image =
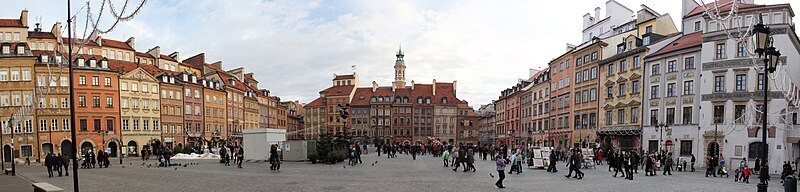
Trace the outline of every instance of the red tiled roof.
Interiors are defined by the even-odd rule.
[[[106,39],[102,39],[102,43],[104,47],[105,46],[122,49],[134,51],[136,51],[131,47],[125,42],[118,41],[114,40]]]
[[[75,39],[77,44],[79,40],[80,41],[87,41],[86,44],[87,45],[98,46],[98,45],[95,41],[91,40],[86,40],[78,38],[74,38],[70,39],[71,38],[62,37],[62,40],[63,38],[65,44],[66,44],[70,43],[72,39]]]
[[[409,101],[411,98],[411,89],[409,88],[397,88],[399,89],[395,89],[395,96],[399,96],[401,97],[406,96],[404,97],[409,97]]]
[[[430,100],[435,100],[435,98],[431,97],[432,93],[432,85],[430,84],[415,84],[413,85],[414,89],[412,91],[412,97],[408,99],[415,102],[411,102],[417,105],[416,101],[418,97],[422,97],[424,101],[424,98],[429,97],[432,99]],[[421,104],[424,105],[426,104]]]
[[[0,19],[0,27],[24,27],[20,19]]]
[[[350,74],[352,75],[338,75],[333,79],[336,80],[349,79],[353,79],[354,77],[354,75]]]
[[[733,5],[731,0],[719,0],[719,1],[715,3],[720,6],[718,10],[720,12],[730,11]],[[684,18],[694,16],[699,14],[703,14],[705,11],[704,7],[701,5],[696,7],[686,15],[685,14]],[[763,5],[754,4],[737,2],[736,4],[738,9],[740,9],[752,7],[763,6]],[[712,2],[705,5],[705,7],[711,11],[716,11],[715,4],[714,2]]]
[[[661,49],[652,54],[646,57],[652,57],[663,54],[688,48],[697,46],[701,46],[703,41],[702,36],[702,31],[698,31],[690,34],[685,35],[677,39]]]
[[[143,57],[154,58],[152,55],[145,53],[139,52],[135,52],[135,56],[139,57]]]
[[[378,87],[373,94],[374,96],[378,96],[382,97],[387,96],[394,97],[394,94],[391,87]]]
[[[436,83],[436,95],[434,95],[435,99],[431,98],[434,100],[430,103],[438,104],[447,105],[455,105],[457,104],[459,100],[455,97],[455,92],[453,89],[453,84],[451,83]],[[447,98],[447,104],[445,104],[441,103],[442,98]]]
[[[324,93],[327,96],[342,96],[349,95],[355,87],[354,85],[349,85],[345,86],[333,86],[326,89],[322,91],[320,91],[320,93]]]
[[[158,67],[151,65],[144,64],[140,64],[139,67],[143,69],[149,73],[154,76],[161,73],[167,72],[167,71],[159,69]],[[167,73],[173,74],[175,73],[170,71]]]
[[[178,62],[178,61],[171,57],[166,55],[161,54],[159,57],[161,59],[170,60],[168,61]]]
[[[248,74],[244,74],[245,79],[246,78],[257,82],[256,78],[255,80],[254,77],[253,78],[252,73],[246,73]]]
[[[309,103],[304,106],[305,107],[320,107],[324,106],[323,103],[323,99],[320,97],[316,99]]]
[[[253,86],[252,86],[248,84],[249,85],[245,85],[246,87],[257,93],[259,92],[259,89],[257,87]]]
[[[373,96],[372,89],[371,87],[365,87],[361,88],[357,88],[354,94],[354,96],[351,102],[351,105],[369,105],[369,101],[372,96]]]
[[[29,31],[28,34],[28,38],[46,39],[56,39],[55,35],[53,33],[49,32],[43,32]]]

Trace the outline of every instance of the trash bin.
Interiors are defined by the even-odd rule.
[[[797,192],[797,182],[796,178],[792,175],[787,175],[784,180],[784,185],[785,192]]]

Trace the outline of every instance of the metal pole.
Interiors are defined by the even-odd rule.
[[[13,120],[13,116],[12,116],[9,121],[10,125],[11,125],[10,129],[11,133],[11,152],[10,150],[11,160],[12,176],[15,176],[15,161],[13,152],[15,148],[14,143],[14,137]]]
[[[769,67],[768,60],[766,59],[764,61],[765,66],[764,71],[764,86],[763,88],[764,92],[764,96],[762,112],[762,125],[761,129],[762,133],[762,141],[760,157],[761,157],[761,168],[759,177],[760,181],[757,185],[757,191],[762,192],[766,192],[768,187],[767,181],[769,172],[768,171],[768,156],[767,149],[768,151],[767,142],[767,117],[768,95],[768,77],[769,69],[766,69]],[[769,58],[767,55],[766,58]]]
[[[78,173],[77,149],[76,128],[76,118],[74,100],[74,91],[73,78],[74,73],[72,67],[73,63],[72,58],[72,45],[74,41],[72,39],[72,29],[71,4],[71,0],[67,0],[68,20],[67,19],[68,27],[68,35],[69,41],[68,48],[69,86],[70,93],[69,102],[70,102],[71,128],[70,126],[72,144],[71,151],[73,167],[73,192],[79,192],[80,190],[79,186]]]

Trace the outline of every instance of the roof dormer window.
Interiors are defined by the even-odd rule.
[[[169,79],[169,83],[174,83],[174,77],[170,76]]]
[[[25,53],[25,46],[20,44],[18,44],[17,47],[17,54],[20,55],[24,55]]]
[[[89,62],[89,67],[97,67],[96,62],[96,60],[92,59],[90,59]]]
[[[107,60],[102,60],[101,63],[101,67],[105,69],[108,69],[108,64]]]
[[[79,58],[77,64],[78,62],[78,66],[80,67],[84,67],[85,65],[85,60],[83,58]]]
[[[10,54],[10,45],[4,45],[2,48],[2,53],[5,54]]]
[[[193,75],[190,76],[192,83],[195,83],[196,85],[197,81],[197,78]]]
[[[187,76],[184,72],[184,74],[182,74],[183,80],[184,82],[188,82],[188,74]]]
[[[44,63],[48,62],[49,58],[48,59],[48,55],[44,54],[42,54],[40,60],[40,62]]]

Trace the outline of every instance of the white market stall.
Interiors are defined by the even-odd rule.
[[[275,144],[281,144],[286,141],[286,129],[258,128],[256,129],[246,129],[242,130],[243,138],[242,142],[245,151],[244,154],[244,159],[251,160],[268,160],[269,154],[270,145]]]

